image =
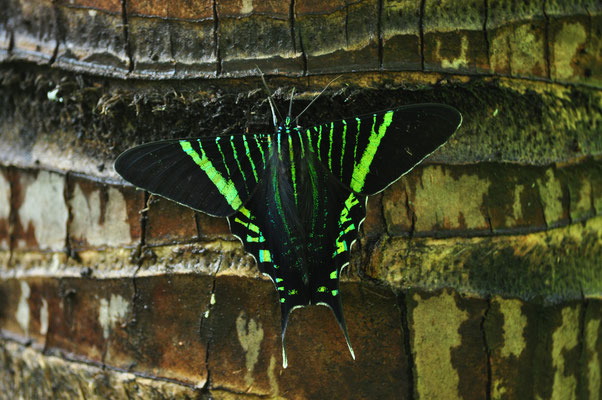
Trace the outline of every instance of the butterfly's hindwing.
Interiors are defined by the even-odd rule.
[[[289,315],[294,308],[307,305],[310,301],[308,286],[311,279],[308,275],[306,257],[302,254],[304,245],[303,240],[298,231],[292,228],[291,218],[280,211],[291,205],[277,205],[284,200],[279,198],[278,188],[274,184],[275,170],[268,167],[265,181],[261,183],[247,204],[240,209],[235,215],[228,217],[231,232],[241,239],[246,251],[254,256],[257,262],[259,270],[271,278],[276,288],[281,308],[281,335],[283,354],[283,363],[286,367],[285,333]],[[266,197],[272,199],[277,199],[273,202],[266,201]],[[291,198],[287,202],[295,202]]]
[[[249,198],[263,175],[266,163],[266,153],[269,153],[270,143],[268,135],[235,135],[237,136],[162,141],[143,145],[130,149],[119,156],[115,163],[115,170],[127,180],[137,186],[197,210],[216,216],[228,216],[234,214]]]
[[[408,171],[447,141],[461,124],[461,115],[454,108],[440,104],[416,104],[384,112],[323,124],[307,129],[306,133],[322,164],[343,184],[356,193],[367,195],[378,193]]]

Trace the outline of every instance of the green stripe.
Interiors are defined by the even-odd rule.
[[[342,140],[343,141],[341,150],[340,163],[340,176],[342,179],[343,175],[343,160],[346,143],[347,124],[345,120],[342,120],[343,125],[343,129]]]
[[[238,211],[244,215],[251,220],[254,220],[254,217],[251,215],[249,210],[245,207],[241,207]]]
[[[333,138],[333,134],[334,124],[332,121],[330,125],[329,139],[329,143],[328,162],[330,171],[332,171],[333,173],[332,166],[332,156]]]
[[[305,156],[304,146],[303,141],[302,135],[299,129],[295,129],[298,135],[301,148],[301,157],[304,158]]]
[[[261,146],[259,141],[258,136],[254,136],[254,140],[255,140],[258,147],[260,151],[262,159],[263,165],[265,168],[265,164],[266,165],[264,152]]]
[[[180,144],[184,152],[191,157],[196,164],[206,173],[208,177],[214,184],[220,193],[226,200],[229,205],[235,210],[239,209],[242,204],[235,186],[231,180],[226,180],[215,168],[212,163],[207,157],[202,147],[200,139],[197,139],[201,155],[199,155],[192,147],[191,142],[184,140],[180,140]]]
[[[243,140],[246,151],[247,158],[249,159],[253,171],[254,179],[255,177],[255,182],[258,182],[258,178],[256,168],[251,156],[250,151],[246,137],[246,136],[243,135]]]
[[[228,165],[225,158],[225,155],[222,150],[220,145],[219,144],[221,137],[216,137],[216,145],[222,157],[223,162],[227,172],[229,179],[231,176],[230,171],[228,167]]]
[[[388,128],[391,123],[394,112],[390,111],[383,115],[383,121],[378,128],[378,133],[375,132],[376,122],[376,115],[374,115],[373,124],[368,144],[364,150],[360,162],[354,165],[354,169],[350,187],[357,192],[361,192],[364,186],[366,177],[370,170],[373,159],[382,139],[386,133]]]
[[[247,184],[247,180],[243,170],[240,163],[237,152],[236,151],[233,139],[234,137],[235,136],[230,136],[230,141],[234,156],[235,159],[244,181],[245,185],[246,189],[247,187],[247,192],[249,192]]]
[[[308,129],[306,130],[306,134],[308,141],[308,143],[310,150],[311,151],[315,153],[315,150],[312,141],[312,133],[310,129]],[[315,126],[314,129],[316,129]]]
[[[357,159],[357,150],[359,138],[360,128],[361,123],[361,119],[357,117],[356,116],[357,126],[355,142],[354,153],[354,159],[353,157],[354,163],[355,163]]]
[[[319,126],[318,135],[318,139],[317,146],[316,151],[317,149],[318,158],[321,159],[321,153],[320,155],[321,149],[322,129],[322,125]]]

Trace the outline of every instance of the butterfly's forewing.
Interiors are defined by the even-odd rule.
[[[461,115],[455,108],[441,104],[415,104],[391,110],[319,125],[309,128],[306,133],[317,151],[318,157],[323,165],[344,185],[356,193],[367,195],[378,193],[411,169],[448,140],[461,124]]]
[[[187,206],[214,216],[228,216],[233,214],[249,199],[263,175],[270,144],[268,135],[237,135],[229,137],[217,137],[197,139],[168,140],[141,145],[128,150],[121,154],[115,162],[115,169],[126,180],[139,187]]]

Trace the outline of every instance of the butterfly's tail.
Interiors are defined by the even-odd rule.
[[[320,304],[328,306],[332,311],[344,335],[348,348],[353,359],[355,359],[355,354],[350,342],[342,307],[342,302],[339,287],[339,280],[329,282],[335,287],[331,288],[325,285],[316,285],[312,293],[312,304]]]
[[[287,297],[280,297],[281,305],[281,332],[282,350],[283,368],[287,368],[288,363],[286,354],[285,335],[289,316],[292,311],[296,308],[304,306],[309,303],[303,293],[303,296]],[[283,303],[282,299],[286,299]]]

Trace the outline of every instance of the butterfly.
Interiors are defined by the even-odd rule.
[[[281,309],[281,331],[283,366],[287,366],[285,335],[289,314],[293,309],[311,304],[321,304],[330,307],[345,337],[351,356],[355,359],[344,319],[339,282],[341,270],[349,264],[351,247],[358,237],[358,230],[366,215],[366,197],[381,192],[445,143],[461,124],[461,114],[453,107],[442,104],[414,104],[303,128],[296,125],[291,117],[292,97],[288,116],[278,124],[272,98],[268,93],[274,124],[273,133],[242,134],[186,139],[167,140],[140,145],[124,152],[115,161],[115,170],[126,180],[138,187],[209,215],[227,218],[232,233],[240,239],[246,251],[254,257],[261,272],[269,276],[276,287]]]

